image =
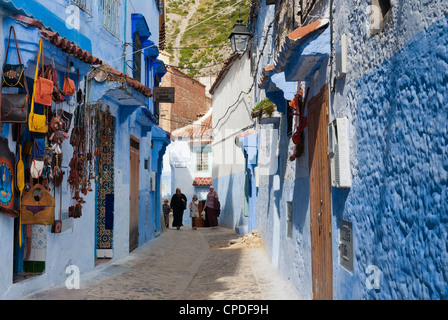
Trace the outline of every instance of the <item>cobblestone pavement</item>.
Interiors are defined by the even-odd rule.
[[[160,300],[295,300],[300,298],[296,291],[278,275],[276,268],[271,266],[262,246],[243,243],[241,237],[232,230],[220,227],[216,229],[206,228],[193,229],[184,225],[180,230],[168,229],[156,239],[147,243],[133,251],[128,258],[99,265],[93,270],[81,275],[80,288],[69,290],[62,286],[53,287],[48,290],[40,291],[24,299],[56,300],[139,300],[143,299]]]

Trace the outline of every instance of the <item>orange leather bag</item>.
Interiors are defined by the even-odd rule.
[[[53,81],[38,76],[39,63],[42,50],[42,40],[40,40],[39,47],[39,51],[36,68],[34,86],[32,99],[28,122],[30,132],[47,133],[48,131],[48,126],[46,116],[44,113],[43,115],[34,113],[34,104],[39,103],[44,105],[51,106],[52,97],[53,89]],[[44,74],[44,64],[42,64],[42,74]],[[42,62],[44,61],[42,57]]]
[[[37,61],[35,81],[33,96],[33,102],[47,106],[51,106],[53,90],[54,85],[53,81],[48,79],[44,78],[45,71],[44,58],[42,43],[42,40],[40,40],[39,47],[39,52]],[[42,54],[42,76],[38,76],[39,61]]]
[[[65,95],[72,96],[75,94],[75,82],[71,79],[69,77],[69,61],[67,57],[66,70],[64,80],[63,91]]]
[[[73,80],[67,77],[64,80],[63,92],[67,95],[69,96],[73,96],[75,92],[75,84]]]

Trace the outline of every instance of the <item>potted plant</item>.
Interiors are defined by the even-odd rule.
[[[276,108],[276,105],[271,101],[267,98],[266,98],[261,101],[253,108],[251,113],[253,118],[260,117],[264,114],[265,114],[269,117],[271,117]]]

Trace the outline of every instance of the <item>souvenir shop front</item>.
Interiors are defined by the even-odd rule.
[[[96,137],[99,125],[108,125],[104,116],[99,116],[96,109],[86,105],[87,75],[92,66],[102,64],[100,60],[57,34],[44,28],[39,21],[19,15],[3,18],[3,33],[5,38],[4,63],[2,72],[0,150],[0,236],[1,240],[0,281],[0,298],[16,298],[57,283],[63,283],[66,278],[66,267],[75,266],[82,272],[93,268],[95,261],[95,198],[98,167],[94,160],[101,153],[96,142]]]

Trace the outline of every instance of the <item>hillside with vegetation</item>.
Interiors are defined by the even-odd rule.
[[[228,38],[236,22],[240,17],[246,24],[250,8],[250,0],[225,0],[221,1],[203,0],[169,0],[166,2],[167,20],[167,46],[166,51],[172,55],[171,61],[170,65],[178,66],[183,71],[193,77],[216,74],[222,69],[222,63],[232,54],[231,49],[230,42]]]

